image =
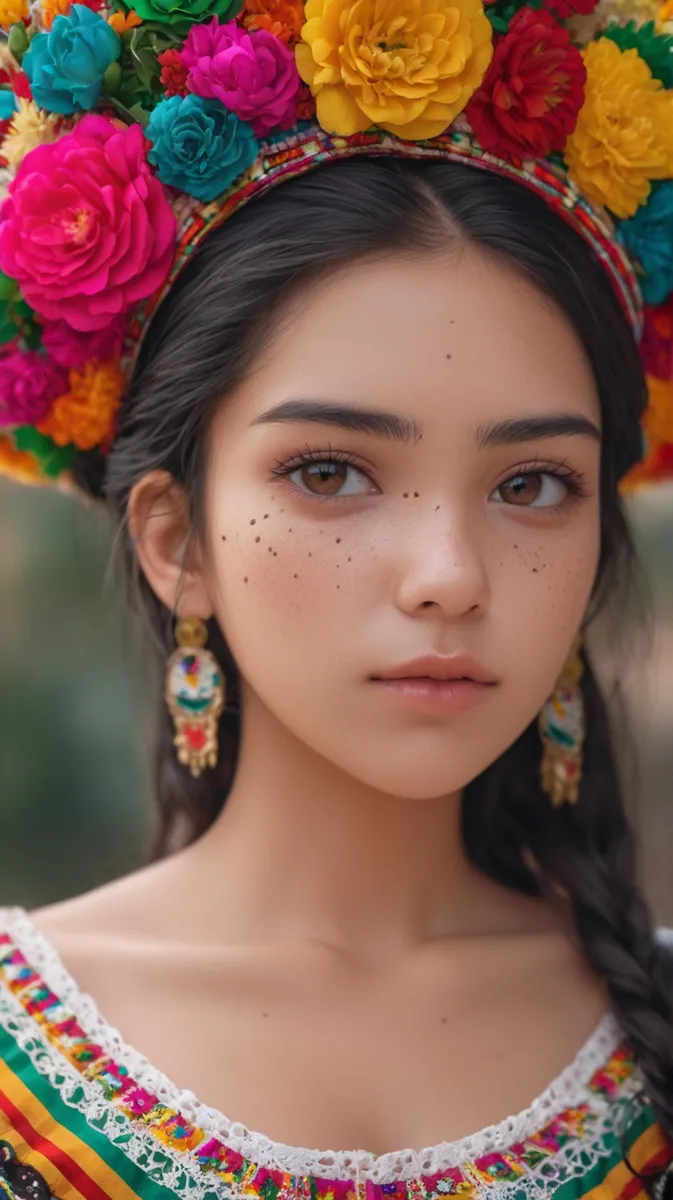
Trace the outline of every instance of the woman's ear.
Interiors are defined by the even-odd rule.
[[[188,498],[184,487],[176,482],[169,472],[158,470],[149,473],[135,484],[130,494],[128,505],[129,530],[141,568],[155,594],[168,610],[180,618],[197,617],[206,620],[212,616],[213,608],[205,575],[203,553],[190,522]]]

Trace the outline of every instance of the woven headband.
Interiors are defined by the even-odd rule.
[[[77,456],[109,453],[138,354],[159,306],[202,240],[245,203],[283,181],[340,158],[382,155],[463,163],[513,179],[535,192],[586,241],[606,271],[640,348],[650,390],[642,461],[623,482],[629,488],[673,476],[673,38],[668,31],[668,1],[636,0],[639,9],[627,20],[621,0],[494,0],[243,0],[162,0],[86,0],[0,0],[0,195],[6,195],[0,209],[0,471],[26,481],[68,485]]]

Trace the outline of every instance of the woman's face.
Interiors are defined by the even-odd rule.
[[[251,375],[217,410],[210,437],[206,498],[209,591],[214,610],[242,676],[243,704],[248,690],[286,731],[350,775],[378,789],[405,797],[433,797],[465,786],[510,745],[538,713],[559,675],[590,598],[599,552],[600,411],[593,377],[577,339],[567,322],[535,288],[489,254],[469,247],[459,252],[359,262],[296,298]],[[436,709],[372,679],[425,655],[468,655],[494,683]]]

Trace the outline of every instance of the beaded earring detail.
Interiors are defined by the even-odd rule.
[[[582,772],[582,750],[585,736],[584,703],[580,684],[584,669],[581,654],[581,638],[578,636],[553,692],[540,713],[538,724],[543,747],[541,766],[541,785],[555,807],[577,803]]]
[[[175,725],[174,743],[180,763],[188,767],[194,777],[198,777],[206,766],[215,767],[218,755],[218,722],[225,700],[223,676],[215,657],[205,648],[208,636],[207,627],[199,617],[177,621],[175,633],[177,648],[168,660],[165,681],[165,698]]]

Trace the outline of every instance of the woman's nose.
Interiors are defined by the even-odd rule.
[[[432,606],[440,608],[447,617],[459,617],[485,611],[490,601],[490,580],[480,532],[475,523],[464,519],[452,519],[448,525],[445,518],[411,532],[406,547],[399,548],[397,602],[400,609],[411,614],[420,609]]]

